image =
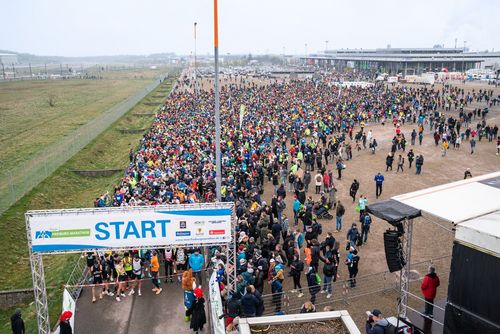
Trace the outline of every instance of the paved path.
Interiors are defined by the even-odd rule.
[[[162,282],[163,291],[160,295],[156,295],[151,291],[152,285],[150,281],[143,283],[142,296],[135,295],[122,298],[122,302],[117,302],[114,297],[104,296],[103,300],[98,300],[94,305],[91,301],[91,290],[87,288],[83,290],[76,306],[75,333],[108,334],[106,333],[120,334],[137,333],[160,334],[177,333],[175,334],[194,333],[189,328],[189,323],[184,321],[183,291],[180,284],[174,283],[166,284]],[[204,333],[209,333],[206,328]]]

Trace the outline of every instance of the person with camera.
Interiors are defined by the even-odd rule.
[[[391,331],[394,326],[389,323],[385,318],[382,318],[382,314],[380,310],[376,309],[371,311],[367,311],[368,317],[366,324],[366,334],[375,334],[396,333],[396,331]]]

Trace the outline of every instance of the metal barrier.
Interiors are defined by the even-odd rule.
[[[356,277],[356,286],[352,289],[350,279],[338,280],[332,283],[332,294],[331,298],[326,298],[327,293],[320,293],[316,294],[316,310],[319,311],[318,306],[325,306],[340,302],[345,304],[348,311],[348,306],[351,300],[377,293],[381,293],[385,294],[392,293],[399,295],[399,272],[392,273],[385,271]],[[304,302],[309,301],[311,296],[306,280],[302,279],[302,291],[305,295],[301,298],[297,298],[298,292],[291,292],[294,290],[285,291],[279,294],[267,294],[262,296],[265,308],[264,315],[271,315],[275,313],[276,307],[276,303],[281,299],[281,311],[287,314],[299,312]],[[451,255],[449,255],[411,264],[411,268],[416,276],[410,278],[410,287],[413,290],[419,289],[419,284],[425,275],[430,264],[436,267],[436,272],[448,273],[451,259]],[[447,284],[448,275],[441,275],[442,286]],[[324,284],[322,281],[321,290],[323,290]],[[304,274],[302,278],[306,278]]]
[[[85,257],[81,256],[77,261],[66,283],[66,286],[70,294],[75,301],[78,299],[84,284],[87,282],[89,275],[89,271],[87,267]]]

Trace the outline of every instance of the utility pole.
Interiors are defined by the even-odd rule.
[[[4,64],[2,61],[1,65],[2,63],[2,67],[3,79],[5,80],[6,79],[5,68],[4,69]]]
[[[48,78],[47,65],[45,62],[45,72],[46,78]]]
[[[328,42],[330,41],[326,40],[325,43],[325,55],[328,49]]]
[[[62,77],[63,76],[63,72],[62,63],[60,65],[60,76]]]
[[[217,0],[214,0],[214,48],[215,78],[214,82],[215,94],[215,115],[216,149],[216,193],[217,201],[220,202],[221,200],[221,153],[220,142],[221,138],[220,119],[220,115],[219,84],[219,75],[218,52],[218,7]]]
[[[14,63],[12,63],[12,67],[14,78],[15,80],[16,76],[16,75]]]
[[[457,40],[459,39],[455,38],[455,50],[457,47]]]
[[[30,78],[32,78],[32,70],[31,63],[29,63]]]

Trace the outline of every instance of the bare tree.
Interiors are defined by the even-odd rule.
[[[54,107],[56,104],[56,96],[53,94],[49,94],[48,97],[47,101],[50,107]]]

